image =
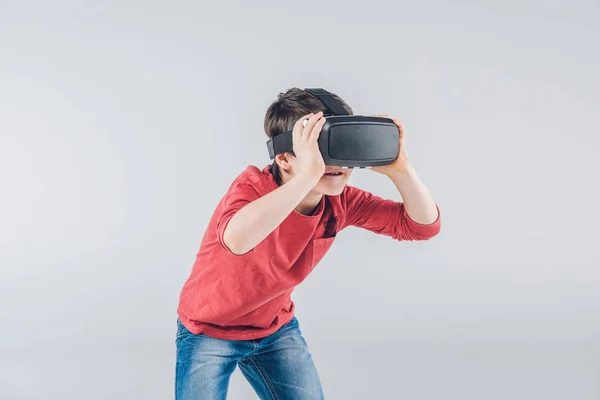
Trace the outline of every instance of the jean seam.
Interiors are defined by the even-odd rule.
[[[256,362],[254,358],[250,357],[249,360],[253,363],[264,382],[268,389],[271,396],[273,400],[277,400],[276,396],[275,395],[274,389],[271,385],[270,380],[267,378],[266,371],[263,370],[260,365]]]

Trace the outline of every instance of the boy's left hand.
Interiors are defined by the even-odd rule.
[[[374,166],[369,169],[379,173],[389,176],[405,172],[411,168],[406,148],[405,147],[405,133],[403,124],[397,119],[391,117],[387,115],[377,114],[372,115],[378,117],[383,117],[392,119],[395,125],[397,125],[399,129],[399,153],[397,158],[390,164],[382,166]]]

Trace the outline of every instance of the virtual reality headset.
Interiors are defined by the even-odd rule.
[[[398,157],[399,147],[399,129],[390,118],[355,115],[350,115],[340,103],[326,90],[319,88],[307,88],[305,90],[320,100],[326,108],[324,115],[326,119],[319,136],[318,143],[325,165],[332,166],[340,166],[344,168],[364,168],[391,164]],[[293,153],[293,145],[292,132],[297,119],[290,124],[288,131],[276,135],[266,142],[271,161],[278,154],[289,152]]]

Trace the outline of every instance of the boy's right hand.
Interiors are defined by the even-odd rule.
[[[318,145],[318,140],[322,127],[327,120],[323,115],[323,111],[316,114],[312,113],[305,115],[295,123],[292,134],[293,136],[293,151],[296,156],[298,169],[297,173],[313,179],[317,181],[322,177],[325,171],[325,164]],[[308,118],[308,120],[305,126],[303,126],[303,121]]]

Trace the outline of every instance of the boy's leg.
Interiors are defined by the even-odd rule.
[[[319,376],[306,342],[302,335],[295,317],[289,323],[283,326],[276,332],[262,339],[256,349],[249,355],[239,360],[240,370],[253,387],[256,392],[262,400],[271,399],[283,400],[288,399],[325,399]]]
[[[175,400],[201,400],[205,399],[216,400],[222,400],[226,399],[230,378],[236,367],[239,359],[248,354],[253,348],[252,343],[245,341],[233,341],[213,338],[203,334],[195,335],[185,328],[178,318],[178,323],[176,342],[177,352],[176,357]]]

